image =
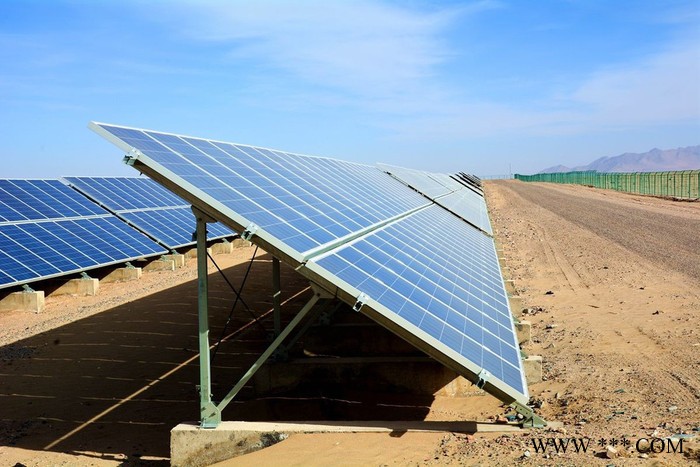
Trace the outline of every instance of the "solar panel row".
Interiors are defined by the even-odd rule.
[[[12,286],[50,277],[82,271],[100,266],[121,263],[142,257],[165,253],[163,249],[149,239],[57,180],[0,180],[0,288]]]
[[[464,184],[460,183],[447,174],[433,173],[382,164],[376,164],[379,168],[402,182],[466,221],[492,236],[492,231],[485,201],[482,193],[470,189],[466,189]]]
[[[166,170],[178,174],[193,187],[201,187],[220,204],[257,225],[262,226],[273,236],[295,250],[296,255],[336,240],[390,219],[406,211],[430,204],[427,200],[417,193],[407,192],[401,183],[388,177],[373,167],[326,158],[309,157],[273,150],[105,125],[104,128],[126,144],[125,148],[137,148],[155,158]]]
[[[514,328],[492,239],[461,220],[417,192],[377,168],[326,158],[305,156],[280,151],[124,127],[93,123],[91,128],[129,153],[128,162],[214,217],[233,228],[246,228],[254,233],[253,241],[272,249],[307,277],[350,302],[359,296],[366,305],[362,311],[471,380],[484,379],[485,388],[503,400],[527,403],[528,398]],[[482,222],[482,218],[469,220],[472,224]]]
[[[148,178],[124,177],[65,177],[71,187],[93,200],[170,250],[193,244],[192,235],[196,221],[189,204]],[[211,239],[235,235],[231,230],[216,222],[208,227]]]

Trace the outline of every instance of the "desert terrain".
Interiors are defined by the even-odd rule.
[[[696,323],[700,312],[700,203],[679,202],[581,187],[493,180],[484,184],[495,235],[507,265],[505,276],[513,281],[524,305],[513,314],[533,322],[532,342],[524,347],[525,354],[543,356],[544,381],[530,386],[530,393],[541,417],[563,423],[564,428],[532,430],[515,433],[428,433],[296,434],[272,446],[221,463],[231,465],[698,465],[700,430],[700,329]],[[13,312],[0,314],[0,465],[168,465],[170,428],[181,422],[198,418],[197,339],[195,261],[190,259],[186,267],[173,272],[147,273],[137,282],[103,285],[96,297],[49,297],[44,313]],[[266,346],[271,319],[251,324],[252,317],[271,312],[271,257],[258,250],[242,295],[252,312],[237,307],[227,325],[233,297],[224,279],[211,267],[211,337],[227,336],[214,359],[214,393],[225,391]],[[261,401],[246,393],[224,413],[226,419],[298,419],[322,403],[343,414],[342,406],[353,404],[365,412],[396,419],[419,416],[427,420],[494,420],[507,410],[493,397],[477,392],[469,397],[436,396],[422,405],[383,394],[375,400],[354,400],[351,392],[333,400],[292,397]],[[229,279],[238,288],[256,248],[250,247],[213,257]],[[283,267],[282,285],[287,317],[303,305],[310,293],[302,277]],[[635,450],[636,440],[673,437],[676,452],[641,453]],[[539,441],[557,443],[571,439],[588,440],[586,452],[535,449]]]

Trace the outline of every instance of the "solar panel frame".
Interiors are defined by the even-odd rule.
[[[5,215],[9,205],[15,205],[14,214],[23,212],[32,215],[13,216],[15,220],[9,220],[4,215],[0,224],[0,289],[82,272],[166,253],[148,238],[125,224],[110,213],[75,192],[57,179],[2,179],[0,184],[3,188],[0,198]],[[45,215],[41,211],[48,211],[52,217]],[[124,239],[131,241],[133,245],[126,243]],[[101,236],[95,235],[96,230]]]
[[[161,150],[158,146],[152,147],[145,141],[132,140],[139,148],[121,139],[119,130],[146,131],[139,129],[92,122],[89,127],[126,152],[125,161],[197,207],[205,213],[234,229],[244,229],[254,235],[251,239],[271,254],[296,267],[299,272],[347,303],[363,302],[360,311],[475,383],[481,381],[485,389],[506,403],[517,402],[524,405],[528,402],[527,385],[520,392],[496,377],[490,377],[479,367],[420,329],[414,333],[406,332],[408,323],[372,297],[364,297],[363,291],[329,272],[315,261],[315,257],[304,254],[273,235],[267,230],[254,225],[248,218],[229,207],[208,192],[216,192],[219,180],[210,173],[205,181],[209,184],[201,188],[144,152]],[[389,226],[403,218],[426,209],[435,204],[427,203],[371,226],[352,236],[341,238],[326,251],[316,250],[317,259],[329,254],[336,248],[342,249],[355,242],[359,242],[370,232]],[[174,167],[185,174],[190,173],[186,165]],[[494,258],[496,249],[491,238],[484,236],[485,241],[491,242]],[[173,157],[168,154],[155,154],[164,160]],[[517,363],[520,367],[520,375],[523,380],[522,364],[518,358]],[[500,289],[505,297],[505,290],[500,277]],[[515,339],[515,333],[512,327],[510,331]],[[415,193],[409,190],[405,193]]]

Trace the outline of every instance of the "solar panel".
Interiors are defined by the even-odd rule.
[[[0,180],[0,288],[18,285],[36,280],[83,271],[97,267],[124,262],[147,256],[165,253],[163,249],[146,237],[57,180],[7,180]]]
[[[448,174],[433,173],[382,164],[376,164],[380,169],[406,184],[474,226],[492,236],[492,232],[487,207],[483,195],[471,189],[467,189],[464,185],[453,179]]]
[[[218,220],[234,228],[244,228],[252,235],[251,240],[293,265],[302,274],[394,332],[473,382],[480,381],[485,389],[506,402],[527,403],[528,397],[512,320],[492,238],[482,233],[400,182],[374,167],[329,159],[92,122],[91,128],[127,152],[126,162],[158,181]]]
[[[387,176],[373,167],[326,158],[304,156],[275,150],[107,125],[100,125],[126,151],[136,148],[152,157],[170,173],[179,175],[192,187],[204,188],[207,195],[218,205],[236,214],[235,222],[244,228],[251,224],[263,226],[268,233],[295,251],[294,257],[301,260],[301,253],[356,234],[363,230],[388,221],[409,210],[430,204],[423,196],[406,190],[403,184]]]
[[[436,179],[430,176],[427,172],[379,163],[377,167],[401,181],[410,187],[423,194],[427,197],[431,199],[450,193],[453,189]]]
[[[189,204],[148,178],[130,177],[64,177],[70,186],[101,205],[154,240],[171,250],[184,246],[194,244],[192,237],[196,221]],[[212,239],[235,235],[230,229],[218,223],[208,225],[209,237]]]
[[[520,367],[520,355],[513,331],[513,323],[493,241],[438,206],[433,205],[374,232],[353,243],[314,259],[316,264],[353,288],[366,294],[375,302],[371,308],[415,335],[419,335],[434,348],[456,361],[469,361],[472,365],[464,365],[476,374],[483,369],[516,391],[525,394],[525,384]],[[426,225],[439,231],[439,249],[433,242],[416,239],[415,232],[425,230]]]

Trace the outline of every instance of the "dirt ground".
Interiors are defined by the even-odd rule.
[[[677,202],[572,186],[501,181],[485,183],[494,231],[508,265],[507,276],[514,281],[525,307],[513,312],[533,323],[533,342],[524,348],[526,354],[543,356],[545,380],[529,388],[543,418],[564,422],[563,430],[533,430],[515,434],[392,433],[388,434],[298,434],[270,447],[227,461],[223,465],[602,465],[697,465],[700,422],[700,328],[696,325],[700,308],[700,203]],[[195,263],[191,259],[185,268],[172,272],[148,273],[138,282],[103,285],[97,297],[49,297],[45,313],[2,313],[0,323],[0,465],[168,465],[169,431],[176,424],[197,417],[197,348]],[[233,299],[226,283],[216,274],[211,275],[212,337],[236,332],[235,339],[223,343],[214,362],[215,393],[225,390],[267,344],[270,322],[246,326],[252,315],[238,308],[223,332]],[[493,397],[476,393],[466,398],[435,397],[414,413],[427,420],[488,420],[505,412]],[[254,262],[243,297],[257,315],[270,311],[271,257],[260,254]],[[292,418],[315,402],[278,401],[273,412],[259,410],[263,405],[244,394],[225,416],[230,419],[262,418],[289,409]],[[302,278],[283,267],[283,299],[289,312],[299,309],[310,295]],[[254,247],[214,257],[236,287],[240,284]],[[662,438],[675,435],[683,441],[683,452],[641,454],[633,449],[638,438]],[[589,441],[587,452],[537,450],[537,442],[561,443],[572,438]],[[605,458],[605,446],[614,444],[619,457]],[[379,404],[386,410],[391,396]]]

